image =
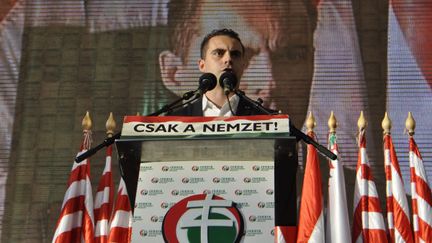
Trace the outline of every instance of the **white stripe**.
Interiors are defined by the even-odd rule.
[[[121,192],[120,196],[121,195],[127,195],[128,197],[126,186],[124,181],[121,177],[118,189],[118,192],[122,191]]]
[[[413,214],[413,229],[415,232],[419,231],[418,220],[418,216],[417,214]]]
[[[386,165],[391,165],[390,152],[390,150],[389,149],[385,149],[384,152],[385,165],[388,166]]]
[[[286,243],[285,239],[280,228],[280,227],[277,226],[276,229],[276,243]]]
[[[323,211],[321,211],[321,213],[316,223],[309,239],[308,242],[325,242],[325,237],[324,220]]]
[[[418,212],[418,217],[424,221],[430,226],[432,227],[432,208],[423,198],[419,197],[417,198]]]
[[[73,198],[80,196],[84,196],[86,192],[86,180],[84,179],[81,180],[72,182],[70,186],[68,187],[66,193],[65,191],[64,201],[63,199],[62,210],[66,203],[66,202]]]
[[[394,242],[400,243],[404,243],[406,242],[402,236],[401,235],[397,228],[394,231]]]
[[[78,211],[71,214],[65,215],[62,217],[54,234],[53,241],[54,242],[59,235],[65,232],[71,231],[74,228],[81,227],[82,223],[83,213],[82,211]]]
[[[109,172],[111,172],[111,156],[107,156],[106,158],[106,162],[105,167],[103,172],[103,176],[104,175]]]
[[[385,226],[382,214],[378,212],[364,212],[363,210],[362,215],[363,230],[364,229],[372,229],[385,230]]]
[[[126,228],[130,228],[132,225],[132,216],[131,212],[126,211],[122,210],[117,210],[115,213],[115,215],[111,223],[110,229],[112,229],[116,227]]]
[[[95,229],[95,237],[104,236],[108,236],[109,230],[108,224],[109,224],[108,220],[106,219],[101,220],[97,221]]]
[[[412,199],[416,199],[418,197],[416,192],[415,183],[413,182],[409,183],[411,184],[411,197]]]
[[[386,180],[386,196],[388,197],[392,196],[393,192],[392,194],[392,181],[390,180]]]
[[[109,198],[110,188],[108,185],[107,187],[103,187],[105,188],[101,191],[98,191],[95,196],[95,200],[94,207],[95,209],[99,209],[103,204],[109,203]]]
[[[86,191],[85,202],[85,206],[87,213],[91,220],[92,226],[93,228],[95,223],[94,216],[94,209],[93,205],[94,201],[93,200],[92,189],[90,181],[87,175],[86,182]]]
[[[361,159],[361,164],[365,164],[369,166],[368,157],[366,151],[366,149],[361,147],[360,149]]]
[[[79,163],[78,163],[74,161],[71,171],[75,170],[78,167],[82,165],[87,165],[88,163],[88,159],[86,159],[84,160]],[[77,157],[87,151],[88,150],[83,150],[77,153]]]
[[[389,212],[387,213],[388,227],[390,229],[394,229],[394,223],[393,212]]]
[[[410,154],[410,162],[412,162],[413,166],[415,169],[415,174],[419,177],[423,179],[423,181],[428,182],[424,167],[423,162],[414,152],[410,151],[409,156]]]
[[[329,205],[327,213],[326,242],[330,242],[343,243],[351,241],[351,234],[348,214],[345,185],[345,182],[342,165],[338,160],[331,161],[333,169],[330,169],[329,185],[328,192],[329,190],[328,197],[329,195],[328,205]],[[331,151],[337,155],[338,154],[336,149]]]
[[[360,201],[361,197],[365,196],[369,197],[373,197],[378,198],[378,196],[374,182],[364,179],[360,179],[358,178],[355,182],[354,204],[354,208],[356,208]]]
[[[410,214],[407,200],[403,182],[402,179],[399,174],[396,170],[394,166],[391,166],[392,180],[392,188],[393,200],[396,201],[403,210],[405,214],[409,221],[409,216]]]

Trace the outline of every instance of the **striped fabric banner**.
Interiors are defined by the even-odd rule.
[[[306,164],[303,183],[299,218],[297,242],[325,242],[324,216],[323,211],[323,201],[321,177],[319,165],[319,161],[317,152],[314,146],[309,144],[308,143]],[[309,132],[308,135],[314,138],[315,136],[313,132]]]
[[[92,188],[90,181],[90,161],[87,159],[79,163],[74,162],[68,182],[68,188],[65,194],[60,214],[52,242],[55,243],[62,243],[64,242],[73,243],[83,242],[90,243],[94,242],[94,220]],[[81,146],[81,154],[90,148],[91,140],[91,131],[85,131],[83,142]]]
[[[415,242],[429,242],[432,238],[432,195],[431,188],[429,187],[427,178],[421,155],[418,148],[416,143],[412,135],[409,139],[409,157],[411,176],[412,203],[413,213],[413,226],[414,230]]]
[[[326,221],[327,226],[326,229],[326,242],[341,243],[349,242],[351,239],[351,234],[348,213],[345,185],[345,180],[343,168],[339,158],[335,160],[329,160],[330,174],[328,184],[328,205]],[[339,157],[340,156],[337,141],[337,137],[335,133],[329,134],[329,149]]]
[[[129,243],[131,241],[132,225],[132,212],[129,198],[127,192],[125,182],[121,177],[118,192],[114,208],[114,212],[113,217],[111,221],[109,237],[109,242],[125,243]]]
[[[355,242],[387,242],[386,230],[383,217],[381,211],[380,203],[367,156],[365,130],[361,130],[359,136],[359,147],[358,160],[356,172],[356,178],[354,196],[354,214],[353,218],[352,241]]]
[[[402,176],[391,136],[387,133],[384,137],[384,158],[385,164],[386,184],[387,206],[387,216],[390,238],[391,242],[413,242],[413,235],[409,218],[410,214],[403,181]]]
[[[94,209],[94,213],[96,222],[95,227],[95,243],[107,243],[109,234],[109,221],[111,218],[112,209],[114,194],[114,188],[112,176],[112,165],[111,161],[112,159],[112,144],[106,149],[106,157],[105,166],[102,177],[100,179],[98,187],[95,198]]]

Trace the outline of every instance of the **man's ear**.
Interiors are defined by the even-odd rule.
[[[198,66],[200,71],[203,73],[205,73],[205,61],[202,59],[201,58],[198,62]]]
[[[177,86],[181,84],[175,80],[175,75],[179,66],[183,64],[180,58],[176,55],[170,51],[165,51],[161,52],[159,56],[159,62],[161,73],[161,77],[164,85],[169,89],[168,87]]]

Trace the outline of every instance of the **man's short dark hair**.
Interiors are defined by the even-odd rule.
[[[224,28],[225,29],[215,29],[205,36],[201,43],[200,50],[200,55],[201,59],[204,59],[208,47],[208,43],[210,39],[216,36],[227,36],[234,39],[238,40],[242,48],[242,54],[244,54],[245,50],[245,49],[237,32],[233,31],[232,29],[228,29]]]

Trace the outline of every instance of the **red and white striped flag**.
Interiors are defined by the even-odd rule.
[[[56,227],[52,243],[62,243],[66,242],[70,243],[79,242],[84,242],[89,243],[94,242],[94,225],[93,204],[92,189],[90,181],[90,163],[89,158],[79,163],[74,162],[68,182],[68,188],[65,194],[61,211]],[[86,151],[90,148],[91,140],[91,131],[85,129],[84,134],[84,138],[81,147],[81,151],[78,155]]]
[[[366,149],[366,145],[365,130],[361,130],[359,136],[359,150],[357,167],[356,172],[356,178],[354,196],[354,214],[353,218],[352,241],[355,242],[387,242],[386,230],[383,217],[381,211],[380,203],[367,156]]]
[[[345,243],[351,241],[351,236],[347,205],[344,174],[342,165],[338,159],[329,161],[330,175],[328,185],[328,204],[327,217],[326,238],[326,242]],[[336,134],[332,133],[329,137],[329,147],[332,152],[338,156],[339,156]]]
[[[124,243],[128,243],[131,241],[132,227],[132,212],[129,198],[127,192],[125,182],[121,177],[116,200],[114,207],[114,212],[113,217],[111,221],[109,237],[109,242]]]
[[[302,191],[301,203],[300,208],[297,242],[325,242],[325,236],[323,208],[323,199],[322,192],[321,177],[319,165],[319,161],[316,149],[312,145],[308,144],[307,149],[307,156]],[[312,131],[307,134],[312,137],[316,137]]]
[[[432,238],[432,194],[431,189],[428,185],[428,182],[422,159],[421,155],[415,142],[414,138],[411,136],[409,139],[410,148],[409,155],[411,175],[412,204],[413,212],[413,226],[414,230],[415,242],[430,242]]]
[[[393,143],[390,135],[386,134],[384,137],[384,158],[385,164],[386,184],[387,206],[387,217],[391,243],[392,242],[413,242],[413,235],[409,218],[410,216],[409,209],[404,187],[402,176]]]
[[[95,198],[94,208],[95,222],[96,220],[95,229],[95,243],[107,243],[109,234],[109,222],[111,218],[112,209],[114,194],[114,188],[112,176],[112,144],[106,149],[106,158],[104,171],[99,183],[97,191]]]

